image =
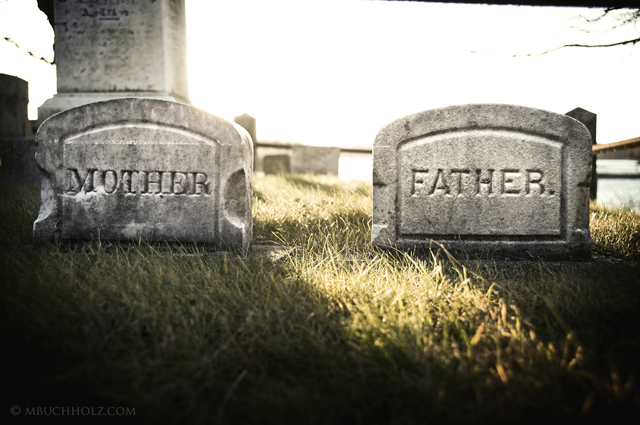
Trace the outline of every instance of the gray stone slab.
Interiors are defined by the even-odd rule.
[[[55,26],[55,41],[57,76],[57,94],[42,105],[38,112],[39,123],[53,114],[75,106],[118,97],[148,97],[189,103],[187,70],[185,9],[184,0],[160,0],[152,1],[130,0],[67,0],[54,2]]]
[[[31,126],[28,117],[28,104],[29,100],[28,93],[28,82],[17,77],[0,73],[0,138],[11,137],[23,137],[32,135]]]
[[[319,147],[299,145],[292,146],[291,168],[291,172],[295,174],[307,174],[338,175],[339,167],[339,163],[340,149],[333,147]]]
[[[31,123],[28,118],[28,82],[11,75],[0,74],[0,177],[4,182],[19,183],[32,183],[39,180],[39,174],[35,165],[34,152],[35,145]]]
[[[437,247],[434,241],[451,250],[472,254],[589,258],[591,251],[589,227],[589,191],[591,172],[591,136],[583,124],[567,116],[520,106],[488,104],[473,104],[448,107],[421,112],[397,120],[384,127],[376,136],[373,149],[373,210],[372,243],[406,249]]]
[[[268,155],[263,157],[263,162],[262,166],[265,174],[291,174],[291,156],[286,154],[280,155]]]
[[[246,252],[252,233],[252,144],[249,134],[241,127],[186,104],[149,99],[131,98],[92,103],[64,111],[49,118],[38,129],[36,161],[42,173],[42,190],[40,215],[34,224],[34,237],[39,240],[52,239],[87,240],[91,239],[164,241],[186,243],[191,242]]]

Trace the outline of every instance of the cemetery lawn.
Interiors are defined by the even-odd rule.
[[[21,407],[20,418],[40,407],[101,408],[122,414],[90,417],[108,423],[325,424],[526,423],[554,422],[615,422],[640,411],[640,213],[591,206],[591,227],[595,258],[592,262],[508,261],[479,261],[455,259],[442,252],[419,258],[370,246],[372,188],[370,183],[348,182],[329,177],[271,176],[254,180],[254,250],[244,259],[187,246],[173,250],[141,243],[126,248],[104,242],[76,248],[34,243],[30,232],[40,206],[37,187],[0,185],[0,324],[5,408]]]

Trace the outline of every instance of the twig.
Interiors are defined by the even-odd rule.
[[[54,63],[46,59],[47,58],[37,56],[31,52],[23,48],[19,45],[13,40],[9,37],[2,36],[3,39],[13,44],[19,49],[27,53],[31,56],[36,59],[41,60],[50,65],[54,65]]]
[[[611,47],[630,44],[634,45],[640,42],[640,37],[634,39],[608,44],[600,44],[596,45],[586,44],[567,44],[545,51],[540,53],[518,54],[506,55],[489,53],[461,48],[471,53],[488,55],[504,57],[523,57],[540,56],[565,48],[575,47],[584,48],[598,48]]]

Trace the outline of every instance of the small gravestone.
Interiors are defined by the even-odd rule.
[[[300,145],[295,145],[292,147],[291,166],[291,172],[295,174],[307,174],[338,175],[339,167],[339,163],[340,149],[333,147],[319,147]]]
[[[246,251],[252,234],[252,146],[249,134],[241,127],[189,105],[159,100],[131,98],[92,103],[68,110],[53,116],[44,122],[38,131],[36,161],[42,173],[42,195],[40,215],[34,224],[34,236],[41,240],[59,239],[80,240],[94,239],[162,241],[203,244],[216,248]]]
[[[282,155],[270,155],[264,156],[263,161],[263,169],[265,174],[291,174],[291,156],[284,154]]]
[[[382,246],[393,246],[405,249],[437,247],[433,240],[451,250],[473,254],[536,256],[563,258],[590,258],[591,243],[589,229],[589,194],[591,163],[591,137],[584,125],[570,117],[549,112],[520,106],[480,104],[455,106],[421,112],[395,121],[383,128],[376,137],[373,149],[373,210],[372,243]]]
[[[66,0],[54,2],[55,59],[57,71],[57,94],[37,109],[39,122],[60,111],[84,104],[121,97],[144,97],[189,103],[187,70],[185,0]]]

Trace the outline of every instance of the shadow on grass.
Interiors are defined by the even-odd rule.
[[[73,249],[63,252],[52,246],[24,248],[18,256],[10,245],[0,249],[1,333],[8,374],[6,382],[20,405],[134,407],[136,423],[253,423],[368,424],[477,423],[575,421],[593,393],[590,419],[616,419],[638,408],[637,393],[629,377],[639,372],[636,360],[640,328],[637,315],[638,289],[630,264],[590,269],[559,265],[541,269],[478,268],[476,272],[489,283],[482,290],[489,294],[491,281],[501,286],[494,298],[506,299],[485,314],[488,324],[496,311],[500,334],[477,347],[478,361],[470,361],[463,349],[472,329],[453,308],[442,313],[463,292],[447,292],[447,302],[425,317],[434,331],[432,341],[423,341],[409,320],[401,326],[392,314],[383,315],[374,308],[383,307],[396,314],[422,300],[427,307],[445,298],[396,296],[374,300],[374,289],[356,295],[369,298],[357,302],[348,287],[362,277],[368,265],[338,265],[331,280],[317,282],[303,274],[311,272],[298,266],[308,253],[300,249],[291,260],[272,262],[254,255],[243,261],[232,256],[214,256],[198,250],[171,254],[155,250]],[[495,368],[501,355],[526,349],[503,320],[511,303],[519,305],[524,319],[531,320],[544,354],[555,360],[522,356],[502,373]],[[563,325],[577,332],[592,364],[573,369],[562,363],[565,349],[573,356]],[[441,267],[450,287],[462,286],[459,266],[435,261],[425,266],[424,279]],[[28,243],[25,220],[10,232],[7,240]],[[401,263],[402,255],[377,253],[400,268],[413,267],[411,261]],[[345,275],[344,290],[331,292],[325,289]],[[98,419],[117,423],[134,417],[116,416]],[[535,294],[547,294],[556,313]],[[366,319],[380,325],[366,328],[357,322]],[[328,232],[324,221],[306,223]],[[368,220],[362,213],[347,222]],[[3,217],[0,225],[7,227],[12,219]],[[325,264],[340,259],[327,254]],[[437,322],[447,314],[452,322]]]

